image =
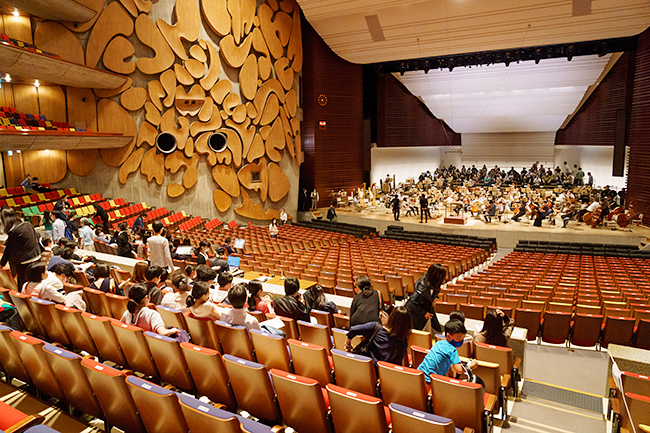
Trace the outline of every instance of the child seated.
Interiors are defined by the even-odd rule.
[[[464,324],[457,320],[450,320],[445,325],[445,340],[438,341],[431,349],[417,369],[424,372],[426,382],[430,383],[430,374],[446,375],[453,376],[464,373],[457,350],[457,348],[462,346],[466,331]],[[472,368],[476,365],[476,361],[468,363],[468,367]]]
[[[221,313],[216,305],[210,301],[210,287],[208,283],[203,281],[195,281],[191,293],[186,300],[186,304],[191,314],[198,318],[207,318],[211,320],[221,320],[222,318]]]
[[[228,292],[228,298],[233,308],[225,308],[221,310],[221,320],[231,324],[244,326],[250,330],[251,329],[261,330],[261,326],[255,317],[247,313],[244,307],[246,303],[247,295],[246,283],[238,283],[230,288]]]

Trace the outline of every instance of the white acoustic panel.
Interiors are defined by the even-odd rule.
[[[529,61],[519,63],[513,62],[507,67],[503,64],[471,68],[457,67],[451,72],[447,69],[430,70],[427,75],[422,71],[409,71],[402,76],[394,74],[412,94],[422,100],[436,117],[445,121],[457,133],[557,131],[565,120],[577,107],[589,86],[596,82],[612,55],[573,57],[570,62],[565,59],[543,59],[539,64]]]

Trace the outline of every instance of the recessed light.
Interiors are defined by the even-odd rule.
[[[11,78],[10,74],[7,73],[5,76],[5,78],[4,78],[7,83],[11,82]]]
[[[13,13],[14,16],[17,17],[19,16],[19,14],[18,10],[15,10]]]
[[[37,89],[40,85],[39,80],[35,80],[34,85]]]

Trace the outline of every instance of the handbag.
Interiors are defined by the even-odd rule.
[[[358,344],[352,349],[352,353],[355,354],[370,357],[370,345],[373,340],[379,331],[382,327],[381,323],[377,322],[374,327],[373,332],[370,338],[364,340]]]

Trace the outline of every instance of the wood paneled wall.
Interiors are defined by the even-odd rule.
[[[555,145],[606,145],[613,146],[615,140],[616,118],[617,110],[626,108],[626,97],[629,65],[631,53],[624,53],[565,128],[557,131]]]
[[[362,67],[343,60],[331,51],[306,20],[303,19],[303,51],[304,55],[302,96],[303,118],[301,125],[304,154],[304,161],[300,169],[301,186],[310,190],[316,187],[320,194],[319,206],[326,206],[330,204],[329,191],[343,188],[349,191],[352,187],[359,187],[363,181],[363,104]],[[322,93],[327,99],[326,105],[321,106],[317,99]],[[326,129],[320,129],[319,121],[326,121]]]
[[[461,144],[461,135],[456,133],[443,122],[432,115],[426,106],[406,89],[392,74],[383,74],[378,77],[377,88],[377,147],[423,146],[457,146]]]
[[[639,36],[637,49],[633,52],[632,73],[633,78],[630,84],[632,88],[629,109],[628,143],[630,147],[629,160],[629,167],[627,185],[627,202],[635,201],[637,205],[647,216],[650,212],[650,70],[650,31],[647,30]]]

